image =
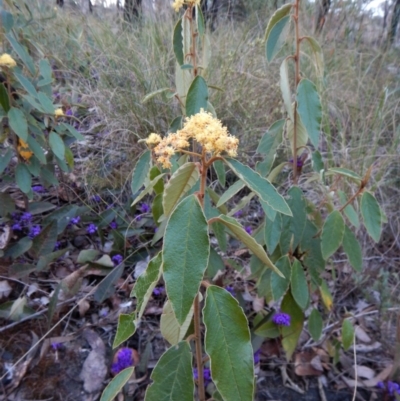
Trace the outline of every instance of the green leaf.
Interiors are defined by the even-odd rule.
[[[163,208],[162,202],[162,198],[163,194],[161,193],[160,193],[156,195],[153,201],[151,209],[152,213],[153,219],[157,226],[159,226],[159,220],[164,213]]]
[[[322,299],[322,300],[325,306],[329,311],[332,309],[333,303],[332,295],[331,294],[328,286],[324,280],[323,279],[319,288]]]
[[[267,41],[272,29],[276,24],[278,22],[283,18],[289,15],[290,12],[293,6],[292,4],[285,4],[275,11],[271,17],[268,23],[265,33],[264,38],[264,42]]]
[[[206,330],[205,335],[205,350],[210,359],[211,374],[215,385],[225,401],[248,401],[253,399],[254,387],[254,374],[253,353],[247,319],[237,300],[222,288],[215,286],[208,286],[206,293],[205,307],[203,313]]]
[[[356,237],[352,231],[346,226],[345,227],[343,242],[343,248],[348,258],[351,265],[356,271],[361,272],[363,263],[362,256],[362,252],[361,247]]]
[[[224,163],[220,160],[216,160],[215,162],[214,160],[213,166],[217,175],[218,180],[221,186],[224,188],[226,184],[226,174],[225,167]]]
[[[272,16],[268,23],[265,34],[264,39],[266,42],[266,54],[268,62],[271,62],[272,60],[281,48],[284,42],[287,30],[290,19],[289,15],[292,8],[292,4],[286,4],[279,8]]]
[[[57,221],[53,221],[48,225],[41,231],[39,235],[34,238],[31,250],[34,256],[37,257],[44,256],[53,252],[57,241]]]
[[[291,266],[289,258],[286,254],[276,261],[276,266],[281,274],[279,275],[272,273],[271,278],[270,284],[274,300],[278,300],[285,294],[289,287],[291,278]]]
[[[308,329],[314,341],[317,342],[320,338],[322,334],[323,322],[321,315],[318,310],[313,308],[313,309],[309,317],[308,324]]]
[[[82,264],[89,263],[87,262],[92,262],[100,255],[100,251],[99,251],[95,249],[88,249],[80,251],[80,252],[77,259],[77,263]]]
[[[174,313],[171,303],[168,300],[164,305],[163,312],[160,319],[160,329],[161,333],[166,340],[172,345],[176,345],[183,340],[188,330],[192,320],[193,314],[193,305],[183,324],[181,326],[178,322]]]
[[[291,290],[293,297],[302,310],[306,309],[308,305],[309,299],[309,292],[307,280],[304,271],[303,267],[299,260],[295,259],[292,266],[291,279]]]
[[[131,296],[137,298],[136,311],[136,316],[137,320],[140,320],[145,310],[147,303],[151,296],[152,292],[160,278],[161,274],[162,254],[160,251],[153,259],[151,259],[146,269],[138,278],[134,287],[132,291]]]
[[[114,268],[103,280],[98,286],[94,294],[94,298],[96,302],[101,303],[114,294],[115,290],[115,285],[122,275],[124,271],[124,263],[121,263],[118,267]]]
[[[280,241],[281,234],[282,230],[282,218],[279,212],[276,216],[274,221],[272,221],[268,218],[266,219],[264,229],[264,236],[266,245],[269,253],[272,254],[275,250]]]
[[[326,220],[322,229],[321,242],[321,249],[323,257],[326,260],[339,248],[342,243],[345,229],[345,224],[342,216],[339,211],[335,210],[328,216]]]
[[[292,97],[290,87],[288,69],[288,58],[285,58],[282,63],[280,69],[280,86],[285,107],[288,114],[291,120],[294,121],[294,116],[292,104]]]
[[[60,126],[67,131],[69,131],[70,134],[79,141],[83,141],[85,138],[84,136],[73,127],[70,124],[62,123],[61,122]]]
[[[266,179],[262,177],[256,172],[249,167],[232,158],[224,158],[225,161],[238,177],[245,182],[248,187],[253,191],[265,202],[269,204],[272,208],[281,213],[290,216],[292,215],[291,211],[284,198],[280,195],[272,184]]]
[[[45,164],[47,163],[47,161],[45,153],[43,149],[39,144],[33,137],[31,134],[28,138],[27,144],[32,151],[36,157],[40,162],[40,163]]]
[[[220,198],[217,204],[217,208],[223,205],[234,196],[242,189],[244,188],[246,184],[241,180],[238,180],[228,188],[228,190],[223,193]]]
[[[24,47],[22,47],[14,37],[11,31],[9,33],[5,35],[7,39],[13,48],[25,65],[31,74],[34,76],[36,75],[36,72],[34,64],[32,57],[28,54]]]
[[[347,319],[346,318],[343,322],[342,327],[342,344],[345,351],[347,351],[353,343],[354,337],[354,329],[353,325],[351,321]]]
[[[18,80],[23,87],[32,97],[37,98],[38,95],[36,90],[30,80],[23,75],[15,72],[14,75]]]
[[[59,159],[63,160],[65,155],[65,146],[63,141],[59,135],[53,131],[52,131],[49,136],[49,143],[51,148],[53,152]]]
[[[10,257],[13,259],[15,259],[22,255],[29,250],[32,246],[32,241],[27,237],[22,237],[18,242],[7,249],[5,253],[5,257]]]
[[[218,254],[211,246],[210,251],[209,263],[207,267],[206,276],[211,280],[220,272],[224,272],[225,270],[225,266],[224,262],[219,254]]]
[[[165,173],[161,174],[160,174],[147,184],[146,185],[144,189],[134,200],[131,205],[132,206],[136,205],[140,200],[144,198],[147,194],[151,193],[153,189],[165,175]]]
[[[200,112],[201,109],[207,110],[208,100],[209,95],[208,94],[208,89],[207,84],[203,77],[197,76],[193,81],[189,88],[187,95],[186,104],[186,112],[187,118]]]
[[[2,154],[0,158],[0,174],[2,174],[7,167],[10,162],[12,158],[13,154],[12,150],[9,147],[5,153],[6,154]]]
[[[50,84],[52,81],[52,69],[48,60],[46,59],[41,59],[39,63],[39,67],[40,73],[43,78],[47,80],[50,80]]]
[[[0,211],[0,217],[6,217],[7,214],[10,214],[15,211],[15,202],[13,198],[12,198],[10,194],[2,192],[0,192],[0,202],[1,206]]]
[[[299,113],[297,113],[297,129],[296,136],[297,140],[296,141],[297,155],[302,155],[300,154],[304,152],[304,148],[307,144],[308,140],[308,135],[307,131],[300,118]],[[287,122],[287,136],[290,142],[291,146],[292,155],[294,155],[294,126],[293,121],[289,119]]]
[[[10,126],[15,133],[25,142],[27,142],[28,138],[28,126],[27,121],[25,115],[21,110],[14,107],[11,107],[11,108],[8,113],[8,117]]]
[[[360,183],[362,181],[362,177],[361,177],[356,173],[351,170],[345,168],[341,168],[337,167],[339,168],[330,168],[329,167],[328,172],[335,173],[348,178],[353,179],[356,183]]]
[[[132,194],[134,197],[144,184],[146,178],[150,169],[151,154],[151,150],[146,150],[140,157],[137,162],[134,170],[132,176],[131,187]]]
[[[319,174],[321,173],[321,170],[324,170],[324,165],[321,153],[317,150],[312,153],[312,164],[313,170]]]
[[[121,371],[118,375],[114,377],[104,390],[101,397],[100,401],[111,401],[115,399],[120,391],[130,378],[134,371],[135,367],[130,367]]]
[[[271,339],[277,338],[281,335],[279,329],[276,324],[274,324],[271,320],[264,323],[257,327],[254,333],[258,336]]]
[[[217,221],[225,225],[237,239],[238,239],[252,252],[268,267],[275,271],[279,275],[281,275],[280,271],[276,267],[269,258],[265,251],[263,247],[257,243],[255,239],[244,230],[244,229],[234,218],[222,215],[212,219],[213,223]]]
[[[321,47],[317,41],[312,37],[306,36],[307,37],[303,37],[303,41],[306,40],[309,44],[314,55],[316,73],[319,79],[322,79],[324,74],[324,64],[323,53]]]
[[[163,196],[163,203],[164,215],[169,216],[180,199],[195,185],[199,178],[199,173],[198,168],[194,162],[188,162],[179,168],[175,172],[171,177],[168,183],[166,184]]]
[[[145,397],[145,401],[170,401],[174,400],[185,401],[193,401],[194,393],[194,382],[192,368],[192,355],[189,344],[184,340],[177,345],[170,348],[162,355],[152,373],[150,378],[153,382],[147,389]]]
[[[297,110],[306,129],[313,145],[318,148],[320,133],[320,128],[322,116],[322,109],[319,95],[314,84],[307,79],[302,79],[298,85],[297,90],[297,101],[298,103]]]
[[[271,221],[275,221],[275,220],[277,213],[274,209],[265,202],[261,200],[260,199],[260,203],[265,214],[267,218]]]
[[[282,345],[286,353],[286,357],[289,362],[296,348],[301,334],[303,329],[304,316],[302,311],[297,304],[294,299],[290,291],[288,291],[282,301],[281,307],[281,311],[290,315],[291,319],[291,323],[290,326],[282,326]]]
[[[359,218],[357,213],[354,208],[351,204],[348,204],[343,210],[346,216],[354,227],[359,228],[360,226]],[[346,194],[342,191],[338,190],[339,199],[342,206],[346,204],[347,202],[347,198]]]
[[[364,192],[361,199],[361,204],[360,208],[364,223],[368,233],[372,238],[375,242],[379,242],[381,234],[381,213],[379,205],[375,198],[372,194],[368,192]]]
[[[163,88],[153,91],[152,92],[147,94],[141,101],[142,104],[144,104],[150,100],[157,95],[166,92],[171,92],[171,88],[167,87],[165,88]]]
[[[46,114],[54,115],[55,109],[53,104],[50,98],[43,92],[39,91],[38,94],[38,99],[44,110]]]
[[[8,94],[6,88],[5,88],[3,83],[0,83],[0,104],[3,108],[7,114],[10,109],[10,104]]]
[[[9,12],[3,9],[1,11],[1,18],[2,24],[4,27],[5,32],[8,33],[12,28],[14,24],[14,20],[13,15]]]
[[[182,325],[188,314],[199,289],[201,281],[208,264],[210,244],[208,233],[208,225],[199,201],[195,195],[191,195],[181,201],[176,207],[172,213],[167,226],[164,239],[163,250],[163,271],[168,297],[172,304],[178,323]]]
[[[150,170],[149,175],[150,180],[152,180],[162,173],[161,172],[157,166],[153,166]],[[157,183],[154,187],[154,191],[157,195],[163,193],[164,189],[164,182],[161,180],[157,182]]]
[[[117,331],[114,340],[112,348],[114,349],[127,340],[135,333],[136,329],[134,321],[135,315],[134,313],[130,314],[120,314],[118,318],[118,322]]]
[[[180,18],[176,24],[174,28],[173,37],[173,48],[176,59],[179,65],[185,64],[184,63],[183,43],[182,28],[182,18]]]
[[[41,271],[48,270],[51,263],[52,262],[57,259],[64,255],[69,249],[65,248],[54,252],[52,252],[43,256],[40,256],[35,268],[37,271]]]
[[[25,164],[19,163],[16,168],[15,175],[16,182],[21,191],[25,193],[29,193],[31,190],[32,178],[31,174],[29,170]]]
[[[203,14],[200,6],[198,5],[196,5],[196,19],[198,32],[201,38],[204,35],[206,27],[205,28],[205,23]]]

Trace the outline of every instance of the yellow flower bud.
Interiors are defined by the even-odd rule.
[[[16,65],[17,65],[15,61],[9,54],[5,53],[0,56],[0,66],[2,67],[4,66],[10,68],[16,67]]]
[[[59,109],[56,109],[54,114],[55,114],[56,117],[60,117],[65,116],[64,112],[63,112],[62,108],[57,108]]]

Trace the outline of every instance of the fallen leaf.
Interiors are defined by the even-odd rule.
[[[104,387],[103,382],[107,374],[107,367],[105,357],[105,346],[102,340],[98,334],[91,330],[84,330],[83,335],[92,349],[83,364],[80,376],[84,383],[83,385],[86,392],[91,393],[99,391]]]
[[[319,359],[319,358],[314,352],[306,351],[296,353],[295,358],[295,371],[296,375],[301,376],[317,376],[322,374],[322,370],[318,370],[313,367],[311,363],[312,359]],[[320,364],[320,359],[319,361]]]
[[[135,269],[134,276],[136,280],[146,269],[150,259],[147,257],[146,259],[138,262],[137,263],[135,267]]]
[[[78,302],[78,308],[80,316],[83,317],[89,309],[90,307],[90,305],[88,301],[84,299],[83,299]]]
[[[361,328],[362,327],[357,325],[355,328],[355,335],[358,340],[365,343],[370,343],[371,341],[371,339],[367,333]]]
[[[0,249],[5,249],[8,244],[10,240],[12,235],[12,231],[10,227],[10,226],[7,225],[3,227],[2,228],[0,232]]]
[[[4,298],[2,297],[6,298],[9,296],[12,290],[12,288],[7,280],[2,280],[4,281],[0,281],[0,299]]]
[[[373,378],[365,381],[365,385],[368,387],[376,387],[379,381],[380,382],[384,381],[388,378],[392,371],[393,366],[394,365],[390,364],[377,375]]]
[[[364,379],[372,379],[375,375],[375,371],[372,369],[366,366],[360,366],[358,365],[356,366],[357,376],[360,377]]]
[[[378,349],[381,347],[381,343],[377,342],[374,343],[370,345],[360,344],[356,344],[355,349],[356,352],[370,352]]]

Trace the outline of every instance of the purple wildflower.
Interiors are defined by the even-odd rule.
[[[72,109],[68,109],[65,114],[67,116],[73,116],[73,114]]]
[[[28,236],[32,239],[40,234],[41,230],[41,226],[39,225],[35,225],[33,226],[32,226],[29,232]]]
[[[242,217],[243,213],[243,211],[241,210],[237,210],[239,211],[235,212],[233,216],[238,218]]]
[[[260,361],[261,350],[260,349],[256,351],[253,356],[254,362],[254,364],[258,364]]]
[[[132,350],[128,348],[122,348],[117,352],[117,356],[116,360],[117,361],[112,364],[111,371],[113,374],[117,374],[123,370],[129,367],[134,365],[134,361],[132,355]]]
[[[135,219],[136,221],[140,221],[142,218],[142,216],[140,215],[136,216]]]
[[[381,381],[377,383],[376,387],[380,389],[385,389],[385,387],[386,387],[384,382]]]
[[[96,225],[92,223],[90,223],[86,230],[88,234],[92,234],[96,233],[97,229],[98,229]]]
[[[303,162],[299,157],[297,160],[297,167],[300,168],[303,166]],[[289,161],[289,163],[292,163],[292,165],[294,161],[292,157]]]
[[[40,185],[35,185],[37,186],[32,186],[32,191],[37,193],[41,193],[46,191],[44,187]]]
[[[101,197],[99,195],[95,195],[91,197],[91,200],[98,203],[99,202],[101,201]]]
[[[245,230],[250,236],[252,233],[252,227],[250,226],[247,226],[246,225]]]
[[[398,383],[392,381],[388,381],[387,384],[387,390],[390,396],[391,395],[395,395],[395,393],[398,393],[400,396],[400,387]]]
[[[57,343],[55,342],[51,344],[52,348],[54,351],[59,350],[62,346],[62,344],[61,343]]]
[[[273,316],[272,321],[277,325],[286,326],[290,326],[291,318],[289,314],[278,312]]]
[[[13,224],[12,226],[12,230],[15,231],[22,231],[22,227],[20,223],[16,222],[18,223]]]
[[[15,221],[19,221],[20,217],[19,212],[13,212],[12,211],[11,216]]]
[[[80,216],[76,216],[78,217],[71,218],[70,223],[76,225],[80,222],[81,218]]]
[[[32,217],[32,214],[28,212],[24,212],[21,217],[21,221],[27,222],[31,221]]]
[[[54,249],[55,251],[60,249],[61,243],[60,241],[56,241]]]
[[[211,381],[211,373],[209,368],[205,367],[204,366],[203,371],[204,385],[207,386]],[[195,368],[193,370],[193,376],[195,380],[198,380],[198,370],[199,369]]]
[[[233,286],[228,285],[228,286],[225,287],[225,290],[229,292],[231,295],[235,297],[235,291]]]
[[[162,286],[158,286],[160,287],[155,287],[153,290],[153,294],[154,296],[158,296],[162,295],[165,291],[164,287]]]
[[[110,226],[111,229],[115,230],[119,227],[118,226],[117,222],[113,221],[112,221],[109,226]]]
[[[114,255],[111,259],[113,261],[114,265],[115,266],[119,265],[123,260],[123,256],[119,254]]]
[[[145,203],[142,203],[139,209],[141,212],[142,213],[146,213],[150,212],[151,208],[149,204]]]

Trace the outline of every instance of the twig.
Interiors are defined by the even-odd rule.
[[[356,339],[355,335],[355,331],[354,330],[353,339],[353,347],[354,363],[355,379],[355,383],[353,396],[352,401],[355,401],[357,392],[358,374],[357,370],[357,366],[356,349],[356,345],[355,343]]]
[[[48,308],[45,308],[40,311],[35,313],[20,320],[12,323],[6,326],[0,328],[0,333],[18,325],[19,324],[31,319],[35,318],[44,314],[48,311]],[[66,304],[76,299],[76,297],[73,298],[62,302],[60,302],[57,306]]]

